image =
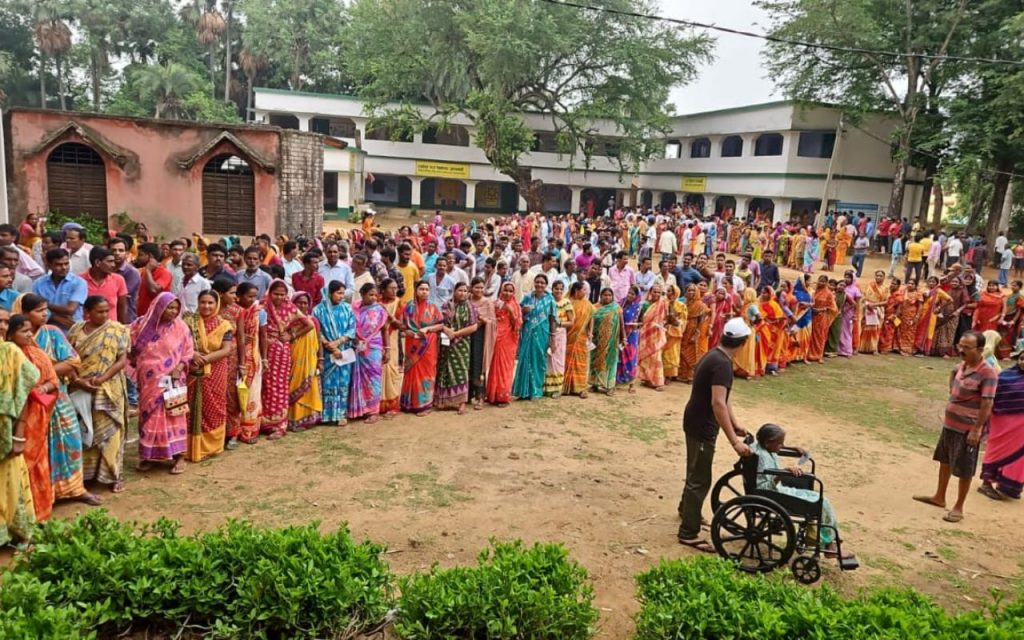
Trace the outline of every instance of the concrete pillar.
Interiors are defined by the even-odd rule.
[[[519,213],[527,213],[527,205],[528,207],[527,201],[523,198],[521,194],[518,197],[517,205]]]
[[[298,121],[300,131],[310,132],[310,121],[312,117],[307,114],[294,114]]]
[[[734,217],[745,218],[749,205],[750,199],[746,197],[736,196],[736,206],[734,212]]]
[[[582,187],[570,187],[571,195],[570,213],[579,213],[581,206],[581,196],[583,189]]]
[[[421,205],[421,185],[424,178],[420,177],[410,177],[411,183],[411,208],[419,208]]]
[[[713,215],[715,208],[715,203],[716,195],[709,193],[703,193],[704,201],[704,208],[702,212],[705,215]]]
[[[681,191],[675,193],[675,203],[682,205],[685,201],[685,192]]]
[[[352,210],[354,204],[351,186],[351,174],[340,172],[334,173],[337,184],[337,208],[343,217],[348,217]]]
[[[788,220],[791,214],[792,202],[791,198],[773,198],[774,207],[772,224],[779,222],[784,222]]]
[[[465,207],[467,212],[475,212],[475,192],[478,181],[474,180],[463,180],[466,186]]]

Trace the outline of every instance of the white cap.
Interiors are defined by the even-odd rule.
[[[724,325],[723,335],[727,337],[736,338],[743,338],[748,337],[751,333],[751,329],[742,318],[732,318]]]

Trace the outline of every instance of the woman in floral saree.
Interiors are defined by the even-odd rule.
[[[590,350],[593,323],[594,307],[586,297],[583,282],[574,282],[570,288],[569,297],[573,307],[573,323],[567,330],[565,375],[562,392],[567,395],[578,395],[585,400],[589,386],[591,348]]]
[[[512,387],[516,356],[520,333],[523,323],[522,311],[515,297],[515,285],[509,281],[501,285],[499,297],[495,304],[495,329],[494,352],[486,382],[486,397],[487,401],[500,407],[506,406],[512,399]]]
[[[192,334],[194,345],[194,353],[189,372],[189,430],[187,446],[187,459],[192,462],[198,462],[223,452],[225,443],[227,414],[227,394],[237,389],[228,387],[228,378],[230,367],[229,357],[235,348],[232,333],[234,326],[220,314],[218,295],[212,291],[204,291],[198,295],[197,313],[190,315],[186,320]]]
[[[622,308],[615,302],[613,290],[607,287],[600,292],[599,305],[594,311],[592,325],[592,341],[595,346],[590,355],[590,384],[598,391],[610,396],[614,394],[620,352],[626,342]]]
[[[999,330],[1002,335],[1002,339],[996,350],[996,356],[1001,359],[1008,358],[1024,325],[1024,294],[1023,290],[1024,282],[1016,280],[1010,283],[1011,293],[1005,298],[1003,317],[1000,322]]]
[[[366,424],[375,424],[379,419],[382,386],[383,364],[391,355],[385,347],[389,330],[389,321],[387,312],[378,302],[378,289],[373,283],[365,283],[360,290],[360,304],[354,311],[356,327],[355,353],[356,359],[353,368],[348,410],[348,417],[352,419],[366,417]]]
[[[900,323],[899,314],[904,298],[904,292],[899,278],[890,278],[889,295],[886,301],[883,323],[879,340],[879,353],[890,353],[898,350],[897,343],[898,328]]]
[[[787,349],[785,328],[787,319],[782,307],[778,303],[773,289],[769,286],[762,286],[759,307],[762,321],[756,328],[760,349],[764,359],[764,373],[774,375],[784,366],[784,354]]]
[[[556,398],[561,395],[564,379],[567,338],[567,332],[573,323],[573,307],[572,302],[565,294],[565,285],[563,281],[557,279],[551,286],[551,290],[557,315],[557,326],[552,334],[544,385],[544,394]]]
[[[685,294],[687,309],[687,320],[680,339],[680,360],[678,378],[687,384],[692,381],[694,369],[706,350],[710,321],[710,310],[701,297],[697,285],[691,284],[686,287]]]
[[[230,354],[226,359],[227,366],[226,396],[225,449],[232,450],[237,448],[241,428],[242,408],[240,404],[239,385],[242,369],[239,362],[238,334],[240,330],[240,317],[242,310],[237,303],[237,285],[228,277],[215,277],[211,284],[211,288],[218,296],[221,317],[231,325],[233,338],[235,345]]]
[[[680,299],[681,293],[674,285],[668,285],[666,293],[667,308],[666,325],[666,344],[662,357],[665,378],[682,382],[679,372],[681,364],[681,349],[682,337],[688,322],[688,307],[684,300]]]
[[[399,362],[399,335],[400,323],[399,318],[402,311],[401,302],[397,295],[398,289],[398,282],[389,278],[384,278],[380,283],[379,288],[380,298],[379,302],[388,314],[388,339],[385,347],[390,357],[382,366],[382,381],[381,404],[380,412],[387,418],[392,418],[398,414],[400,407],[400,399],[402,387],[402,373]]]
[[[266,339],[265,335],[266,313],[258,302],[258,288],[253,283],[243,282],[237,285],[236,301],[239,308],[236,339],[236,346],[238,355],[239,379],[244,382],[246,399],[245,406],[240,407],[241,411],[238,440],[248,444],[253,444],[258,441],[261,426],[263,365],[266,359]]]
[[[297,292],[292,297],[292,301],[304,317],[313,324],[313,329],[295,339],[291,346],[292,358],[292,368],[289,383],[289,431],[300,432],[313,426],[320,422],[323,406],[320,373],[323,364],[320,340],[320,329],[318,320],[312,315],[312,296],[306,292]]]
[[[667,340],[665,326],[668,308],[668,301],[664,298],[662,289],[659,284],[654,284],[651,289],[647,301],[644,303],[640,318],[640,337],[638,353],[638,377],[641,381],[657,391],[663,391],[665,383],[665,379],[662,358],[662,353]]]
[[[272,440],[278,439],[286,434],[289,415],[290,387],[293,359],[291,345],[299,338],[314,330],[312,322],[301,314],[297,307],[289,300],[287,286],[283,280],[274,280],[269,287],[263,303],[266,312],[267,322],[265,330],[266,339],[264,376],[262,382],[262,408],[261,431]]]
[[[187,449],[188,419],[187,411],[167,411],[164,398],[165,382],[177,388],[185,387],[185,369],[193,358],[194,348],[191,332],[181,317],[182,305],[174,294],[162,292],[151,304],[145,315],[137,319],[130,327],[132,347],[129,356],[133,363],[139,391],[139,471],[148,471],[155,460],[173,460],[172,475],[185,472],[184,455]]]
[[[476,309],[469,301],[468,285],[461,282],[455,285],[452,299],[444,304],[441,311],[444,318],[443,334],[448,338],[441,340],[435,397],[435,404],[438,409],[446,409],[455,408],[461,416],[469,396],[470,355],[471,351],[470,338],[478,327],[478,318]]]
[[[909,356],[913,354],[914,342],[917,332],[917,326],[923,297],[917,288],[917,282],[911,278],[907,282],[904,288],[903,300],[898,313],[900,322],[896,337],[897,348],[902,356]]]
[[[421,280],[416,283],[414,298],[406,304],[402,316],[403,327],[405,334],[404,351],[405,355],[404,372],[400,402],[402,410],[412,412],[421,417],[429,414],[433,405],[439,344],[438,335],[442,330],[444,319],[439,308],[428,301],[431,287],[428,282]]]
[[[27,392],[28,398],[20,415],[23,426],[22,441],[13,441],[12,450],[23,444],[23,458],[29,480],[28,486],[30,497],[19,494],[16,488],[8,488],[7,493],[15,492],[18,503],[25,508],[31,506],[35,521],[42,522],[50,518],[55,498],[49,465],[48,438],[49,424],[59,388],[59,381],[51,360],[35,341],[34,331],[28,317],[17,314],[10,317],[7,338],[19,348],[31,368],[25,380],[26,385],[32,385]],[[18,518],[22,523],[19,528],[27,529],[26,518]],[[8,507],[16,511],[18,507]]]
[[[635,392],[633,387],[637,374],[640,333],[639,319],[643,304],[638,288],[634,286],[629,289],[623,305],[623,328],[626,338],[624,345],[619,356],[618,368],[616,378],[617,384],[628,384],[629,393]]]
[[[931,354],[937,327],[940,321],[938,316],[952,300],[948,294],[939,287],[939,278],[931,275],[926,281],[927,288],[922,295],[922,302],[917,320],[917,326],[914,344],[914,349],[919,355],[926,356]]]
[[[320,341],[323,348],[323,373],[321,378],[322,402],[322,422],[341,426],[347,424],[346,417],[352,368],[352,363],[341,364],[342,352],[351,348],[355,337],[355,317],[349,304],[344,300],[345,286],[341,281],[331,280],[322,295],[322,301],[313,309],[313,315],[320,325]]]
[[[91,505],[101,504],[101,500],[85,489],[82,462],[82,431],[74,406],[71,401],[64,380],[77,378],[80,359],[61,330],[54,326],[45,324],[49,316],[47,301],[34,294],[22,294],[15,302],[14,311],[26,314],[35,332],[36,342],[52,361],[59,383],[56,403],[49,424],[49,461],[51,478],[55,499],[75,499]]]
[[[470,343],[471,347],[470,366],[470,392],[469,396],[476,410],[482,409],[486,393],[486,383],[493,357],[495,340],[495,326],[496,320],[495,301],[485,295],[485,288],[484,279],[480,277],[474,277],[470,285],[470,303],[475,309],[478,319],[478,326],[476,330],[471,336]]]
[[[29,541],[36,518],[29,473],[24,454],[27,448],[26,431],[30,428],[31,410],[30,395],[40,379],[39,371],[24,354],[13,340],[15,331],[9,333],[10,313],[0,308],[0,546]],[[23,328],[21,341],[28,345],[34,343],[28,320],[23,315],[19,322]],[[46,393],[44,388],[38,393]]]
[[[828,284],[828,276],[823,275],[819,277],[812,301],[811,335],[808,350],[807,361],[822,363],[830,327],[838,312],[835,296]]]
[[[130,341],[128,327],[109,319],[110,305],[102,296],[90,296],[83,305],[85,321],[73,325],[67,338],[82,360],[78,378],[74,383],[77,392],[88,394],[91,407],[92,437],[91,444],[83,444],[83,476],[86,481],[95,480],[102,484],[111,485],[113,493],[124,491],[123,459],[127,429],[128,405],[126,379],[124,371],[127,364]]]
[[[744,289],[742,298],[741,317],[751,330],[751,335],[736,352],[733,358],[734,371],[737,376],[747,379],[752,379],[762,374],[764,369],[764,358],[761,352],[763,347],[758,330],[761,318],[757,295],[753,288]]]
[[[538,274],[534,279],[534,290],[523,297],[520,304],[524,317],[518,352],[518,366],[516,367],[512,390],[513,396],[522,399],[533,399],[542,397],[544,393],[545,374],[548,366],[548,352],[552,345],[552,337],[557,326],[557,311],[555,301],[552,295],[546,291],[548,281],[546,275]]]
[[[797,277],[792,286],[792,305],[790,309],[793,316],[792,324],[787,331],[789,335],[789,352],[787,358],[788,362],[794,362],[807,363],[807,359],[812,335],[813,305],[813,298],[804,283],[804,277]]]

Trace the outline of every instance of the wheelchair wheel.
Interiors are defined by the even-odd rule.
[[[800,556],[792,561],[791,569],[797,581],[803,584],[808,585],[813,584],[819,580],[821,576],[821,568],[818,559],[812,556]]]
[[[788,513],[772,500],[757,496],[741,496],[727,502],[715,512],[711,525],[711,541],[719,555],[733,561],[744,571],[752,573],[769,572],[788,563],[794,552],[796,544],[796,536],[793,522]]]
[[[734,469],[719,478],[712,489],[710,500],[712,512],[714,513],[718,511],[722,504],[738,497],[745,495],[744,479],[741,471]]]

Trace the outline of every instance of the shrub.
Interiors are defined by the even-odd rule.
[[[999,640],[1024,637],[1024,617],[1020,616],[1019,602],[1006,607],[995,605],[988,615],[976,612],[950,616],[926,597],[910,589],[881,589],[854,599],[843,599],[827,586],[816,589],[808,589],[778,576],[749,575],[739,572],[728,562],[715,558],[698,558],[691,560],[662,561],[657,567],[637,576],[638,593],[641,609],[636,617],[637,640],[694,640],[728,638],[736,640],[779,640],[795,638],[890,639],[925,638],[943,640],[970,638]]]
[[[47,219],[45,223],[45,227],[47,231],[60,231],[63,225],[70,222],[79,223],[86,231],[88,242],[95,245],[102,245],[107,237],[108,229],[106,222],[88,215],[74,215],[51,211],[46,214]]]
[[[4,576],[4,597],[0,611],[0,629],[17,621],[19,609],[53,607],[63,615],[47,622],[52,625],[67,624],[106,635],[149,626],[198,630],[208,637],[349,637],[382,621],[392,604],[393,577],[381,556],[385,547],[367,542],[355,543],[346,528],[322,535],[316,524],[270,530],[233,520],[213,532],[191,536],[179,536],[177,523],[162,520],[137,530],[134,524],[123,524],[99,510],[69,521],[52,520],[38,529],[31,552],[19,558],[13,569]],[[8,595],[8,584],[16,584],[25,596]]]
[[[532,640],[582,640],[593,635],[598,613],[593,604],[593,593],[585,569],[570,559],[565,548],[555,544],[538,544],[528,548],[518,542],[492,542],[491,548],[480,553],[477,567],[445,569],[434,567],[429,573],[410,576],[400,581],[399,618],[395,628],[399,637],[409,640],[428,640],[444,638],[472,638]]]

